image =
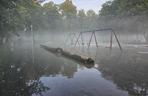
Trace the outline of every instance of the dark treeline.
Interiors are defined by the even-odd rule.
[[[148,7],[148,0],[112,0],[114,1],[109,1],[104,4],[103,4],[102,8],[103,7],[100,12],[100,15],[103,16],[109,15],[112,16],[132,16],[136,15],[147,14],[148,16],[148,9],[147,11]]]
[[[121,32],[121,33],[128,32],[136,32],[134,33],[140,32],[145,34],[146,31],[148,27],[147,28],[148,23],[147,20],[148,10],[147,12],[148,6],[148,1],[146,0],[117,0],[109,1],[102,5],[102,9],[100,10],[99,14],[97,14],[92,10],[90,10],[86,12],[82,9],[83,10],[77,10],[77,7],[73,4],[71,0],[65,0],[63,3],[59,4],[55,4],[51,1],[43,5],[36,0],[1,0],[0,3],[0,39],[8,37],[13,34],[18,36],[22,32],[30,33],[31,30],[37,31],[38,30],[46,31],[44,30],[53,31],[53,30],[60,31],[64,31],[62,32],[73,30],[82,31],[100,28],[105,27],[111,27]]]
[[[97,16],[96,15],[96,14],[93,10],[89,10],[88,12],[83,11],[85,10],[80,10],[78,11],[75,5],[74,6],[71,0],[67,0],[63,2],[64,3],[58,5],[53,3],[52,1],[47,3],[43,5],[36,0],[1,0],[0,3],[0,36],[1,38],[6,37],[8,37],[13,34],[14,35],[18,35],[21,33],[19,32],[24,32],[24,31],[29,33],[32,30],[36,31],[39,30],[62,30],[66,29],[70,30],[75,29],[81,29],[77,27],[82,27],[82,20],[85,21],[86,19],[89,20],[93,17]],[[80,22],[81,20],[81,24]]]
[[[102,9],[100,10],[99,19],[99,26],[111,27],[117,31],[118,33],[123,34],[136,34],[138,38],[138,35],[143,35],[144,38],[145,36],[145,40],[148,41],[148,31],[147,33],[148,27],[148,0],[112,0],[107,2],[102,5]]]
[[[112,0],[114,1],[109,1],[105,3],[102,6],[102,10],[101,8],[100,13],[99,15],[101,19],[100,20],[101,23],[104,22],[108,23],[105,25],[112,27],[117,30],[121,32],[122,33],[139,33],[140,31],[140,35],[142,32],[142,34],[146,32],[148,25],[147,27],[148,21],[148,5],[148,1],[146,0]]]

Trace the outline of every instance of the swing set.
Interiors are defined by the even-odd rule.
[[[77,38],[76,37],[76,42],[74,43],[74,47],[76,47],[78,43],[80,45],[79,39],[80,40],[81,38],[82,44],[83,45],[84,45],[83,38],[83,34],[87,33],[91,33],[91,36],[89,40],[88,47],[89,48],[90,48],[91,42],[94,36],[95,42],[95,44],[97,48],[99,47],[98,44],[97,39],[96,32],[102,32],[103,31],[110,32],[110,49],[112,49],[113,41],[113,37],[115,37],[117,43],[121,51],[122,51],[122,48],[118,38],[116,34],[112,28],[103,28],[105,29],[101,29],[86,31],[80,32]]]

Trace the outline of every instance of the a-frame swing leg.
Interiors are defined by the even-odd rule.
[[[90,46],[90,44],[94,33],[92,32],[90,40],[88,44],[88,49]]]
[[[110,41],[110,49],[112,49],[112,45],[113,39],[113,32],[111,32]]]
[[[116,32],[113,32],[116,40],[118,44],[121,51],[122,51],[122,48],[118,38],[116,34],[114,33]]]
[[[79,39],[81,35],[81,33],[80,33],[75,43],[74,48],[76,46],[79,41]]]
[[[73,41],[72,32],[69,37],[70,37],[71,45],[73,45]]]
[[[95,40],[96,46],[98,49],[98,44],[95,32],[93,32]]]
[[[81,35],[82,46],[84,46],[84,42],[82,32]]]

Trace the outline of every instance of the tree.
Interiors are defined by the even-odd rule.
[[[42,25],[41,21],[42,13],[42,9],[41,5],[37,2],[33,0],[11,0],[13,1],[5,0],[1,0],[0,3],[0,10],[1,8],[0,13],[1,13],[0,16],[1,21],[0,25],[1,37],[3,37],[7,35],[9,35],[9,33],[15,34],[17,32],[15,31],[24,30],[26,27],[27,31],[31,30],[30,26],[32,25],[34,29],[40,28],[40,25]]]
[[[87,16],[90,17],[96,16],[96,13],[92,10],[88,10],[87,12]]]
[[[113,1],[109,1],[102,5],[102,10],[101,8],[100,15],[103,16],[109,15],[120,16],[130,16],[144,14],[148,13],[147,8],[148,10],[148,0],[115,0]]]
[[[16,6],[19,2],[16,0],[10,0],[12,1],[6,0],[1,0],[0,3],[0,42],[1,42],[3,38],[8,36],[8,34],[12,31],[14,31],[18,28],[14,26],[20,26],[16,23],[19,22],[18,18],[16,18],[18,15],[16,8]]]
[[[66,16],[68,18],[72,16],[76,16],[77,11],[76,6],[74,6],[71,0],[67,0],[61,4],[60,5],[60,10],[62,13],[62,15]]]
[[[57,26],[57,22],[61,20],[60,16],[61,18],[59,11],[58,10],[58,6],[51,1],[52,2],[47,3],[43,6],[44,10],[44,14],[46,19],[47,19],[48,24],[48,28],[50,25],[50,28],[55,28]]]
[[[100,15],[102,16],[107,15],[111,15],[115,14],[115,11],[117,10],[112,10],[115,8],[112,7],[113,3],[112,1],[109,1],[107,2],[102,5],[102,10],[101,8]],[[113,13],[113,11],[114,11],[114,12]]]
[[[81,19],[82,18],[86,17],[86,15],[83,9],[78,11],[78,15]]]

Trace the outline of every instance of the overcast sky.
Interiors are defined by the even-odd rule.
[[[106,1],[110,1],[108,0],[72,0],[75,6],[76,5],[78,9],[78,10],[83,9],[86,11],[90,9],[93,9],[97,14],[101,8],[102,4],[106,2]],[[46,0],[45,2],[53,1],[54,3],[59,4],[65,1],[66,0]]]

